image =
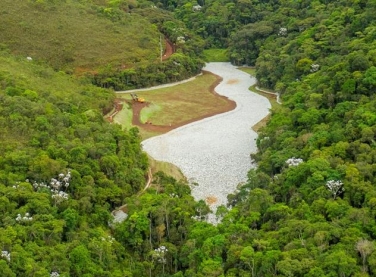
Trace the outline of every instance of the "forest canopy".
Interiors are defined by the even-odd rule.
[[[71,1],[58,4],[53,1],[5,1],[2,5],[0,48],[0,207],[3,216],[0,221],[1,276],[176,276],[360,276],[376,276],[376,188],[376,115],[376,26],[376,1],[242,1],[213,0],[199,1]],[[221,223],[213,225],[204,221],[210,210],[204,201],[194,202],[187,184],[160,173],[153,177],[154,186],[142,193],[148,174],[148,160],[140,145],[141,139],[136,128],[124,130],[104,120],[102,115],[111,110],[115,96],[110,88],[132,88],[185,78],[202,70],[202,48],[227,48],[228,58],[234,65],[254,65],[259,85],[280,93],[282,105],[272,110],[270,119],[257,138],[258,153],[251,155],[258,167],[248,172],[248,181],[228,197],[228,207],[220,207],[216,214]],[[65,40],[51,36],[50,31],[31,19],[33,15],[47,15],[63,37],[66,26],[79,27],[77,13],[86,26],[107,27],[108,31],[99,31],[89,47],[100,47],[103,34],[138,35],[140,25],[145,27],[145,34],[135,39],[136,51],[124,60],[107,57],[92,63],[86,74],[77,74],[77,68],[86,68],[92,58],[78,55],[78,42],[85,37],[67,35]],[[184,41],[168,63],[158,63],[160,33],[175,43]],[[121,206],[128,219],[116,224],[111,212]],[[35,43],[19,44],[18,34],[35,39]],[[126,43],[115,35],[107,43]],[[41,43],[45,47],[30,53],[30,47]],[[178,71],[175,63],[183,64],[186,71]],[[79,51],[90,56],[86,46]],[[62,49],[60,56],[55,56],[56,49]],[[20,9],[32,11],[20,14]]]

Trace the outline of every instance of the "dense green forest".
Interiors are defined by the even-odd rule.
[[[311,1],[297,0],[275,1],[240,0],[158,1],[30,1],[6,1],[0,6],[0,207],[2,214],[0,222],[1,276],[9,277],[22,276],[88,276],[306,276],[311,277],[376,276],[376,166],[376,98],[376,1],[359,0],[355,1]],[[222,222],[215,226],[206,222],[204,216],[210,211],[203,201],[194,202],[189,186],[161,173],[154,176],[153,187],[140,194],[147,178],[148,161],[141,148],[137,129],[124,130],[103,120],[103,114],[111,109],[114,96],[111,89],[145,86],[191,76],[201,69],[203,48],[227,48],[229,60],[235,64],[248,64],[256,67],[259,85],[280,92],[283,104],[272,112],[271,118],[257,139],[258,153],[251,155],[259,166],[248,173],[248,181],[228,197],[229,207],[219,207],[217,215]],[[178,50],[167,63],[158,62],[160,34],[177,44]],[[121,223],[113,224],[111,211],[126,203],[128,218]],[[133,54],[112,52],[111,42],[131,50]],[[90,43],[85,39],[88,25],[92,31]],[[41,18],[47,18],[54,28],[40,23]],[[117,37],[136,36],[125,42]]]

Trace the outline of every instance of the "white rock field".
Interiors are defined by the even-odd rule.
[[[199,186],[193,186],[192,194],[196,200],[218,199],[211,207],[214,212],[218,206],[227,204],[227,194],[234,192],[238,184],[247,181],[247,173],[253,166],[250,154],[256,152],[256,140],[257,135],[251,128],[268,114],[270,106],[269,102],[266,98],[251,92],[247,89],[256,82],[254,78],[228,63],[208,63],[204,69],[222,77],[223,81],[215,88],[217,93],[226,96],[236,102],[237,107],[232,111],[204,119],[173,130],[165,134],[142,141],[143,149],[155,159],[172,163],[179,167],[190,182],[196,182]],[[208,220],[215,223],[215,218],[212,214]]]

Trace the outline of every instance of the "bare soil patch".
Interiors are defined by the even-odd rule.
[[[210,206],[217,203],[218,200],[217,197],[213,196],[210,196],[206,197],[206,203]]]
[[[239,82],[239,80],[237,79],[231,79],[227,81],[227,84],[235,84]]]
[[[162,59],[163,61],[168,59],[175,51],[174,50],[174,46],[171,41],[166,39],[165,42],[165,51],[163,57],[162,55]]]

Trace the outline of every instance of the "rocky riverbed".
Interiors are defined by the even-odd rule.
[[[156,160],[167,161],[178,166],[191,183],[195,183],[199,185],[193,186],[192,193],[196,200],[204,199],[209,204],[214,212],[218,206],[227,204],[227,195],[235,191],[238,184],[247,181],[247,173],[254,165],[250,157],[251,153],[257,151],[256,142],[257,134],[252,130],[252,126],[268,115],[270,105],[269,101],[264,97],[249,91],[249,87],[257,82],[254,78],[228,63],[208,63],[204,69],[220,76],[224,79],[215,89],[217,93],[226,96],[236,102],[237,106],[235,110],[198,121],[173,130],[165,134],[142,141],[143,149]],[[208,220],[215,223],[215,216],[211,215]]]

